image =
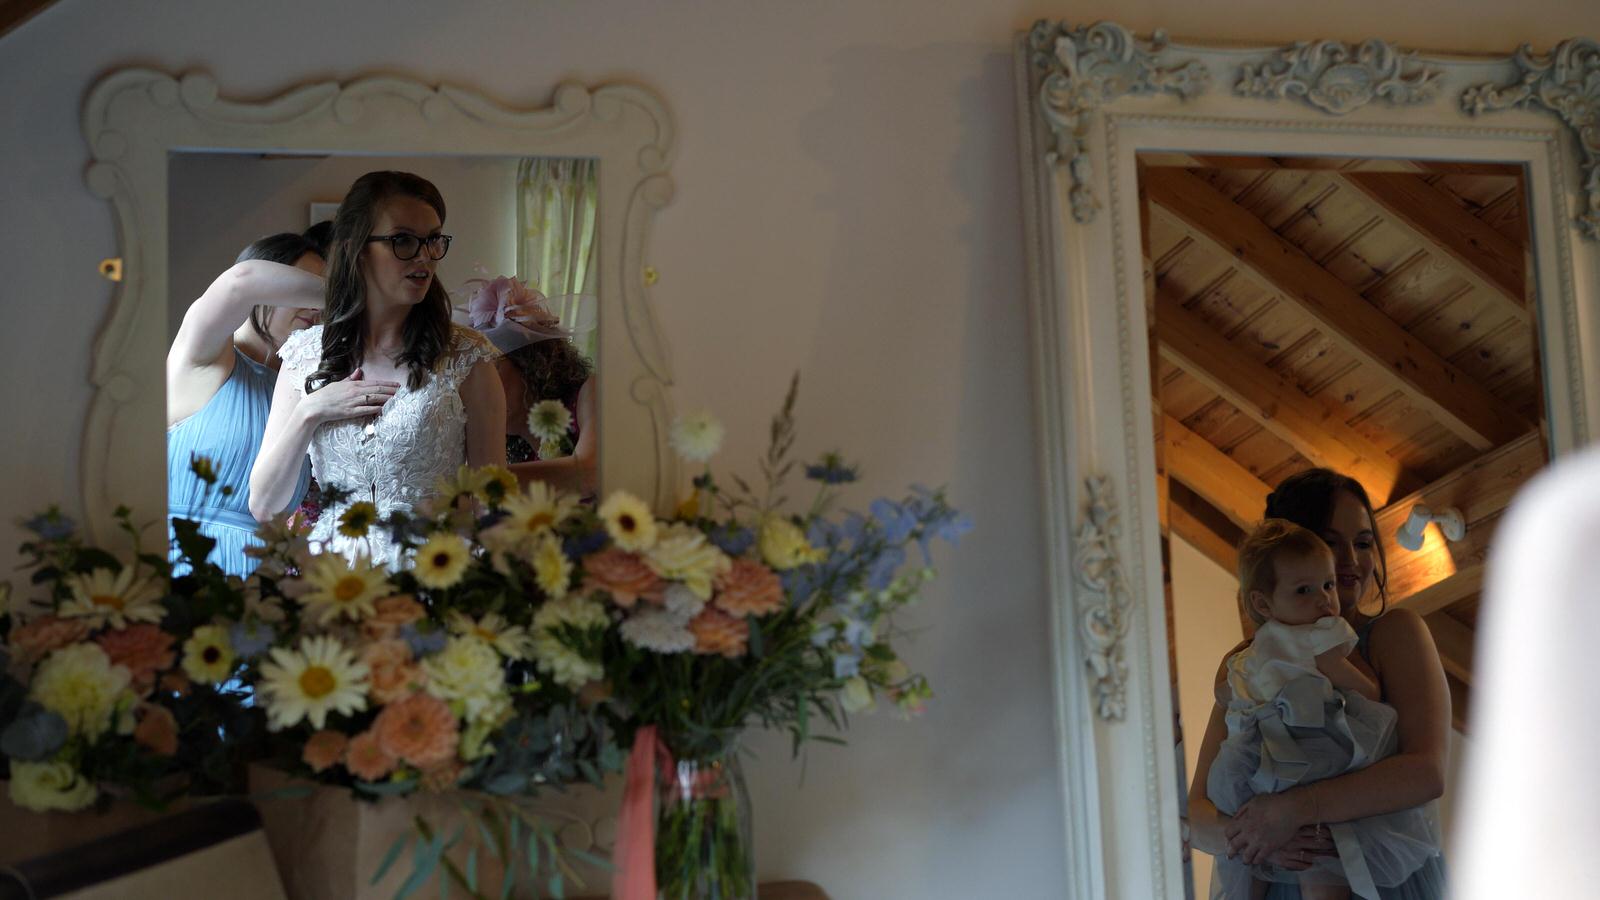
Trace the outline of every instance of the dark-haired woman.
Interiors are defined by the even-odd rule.
[[[450,237],[442,232],[446,209],[441,195],[429,181],[403,172],[373,172],[358,178],[341,204],[332,226],[323,323],[294,335],[281,349],[284,376],[277,386],[261,452],[251,477],[250,509],[261,521],[271,520],[292,504],[297,461],[309,452],[315,476],[322,488],[346,493],[342,501],[327,503],[310,537],[335,551],[392,566],[398,562],[398,548],[380,526],[358,536],[339,532],[340,521],[353,502],[371,503],[378,517],[414,509],[462,465],[504,464],[504,400],[492,362],[494,350],[476,331],[451,324],[449,299],[435,277],[436,264],[449,249]]]
[[[235,263],[189,306],[168,354],[166,369],[169,516],[198,522],[201,533],[217,542],[208,558],[230,574],[247,575],[255,565],[244,549],[258,542],[254,535],[256,524],[248,505],[247,481],[261,444],[280,361],[275,352],[286,338],[316,321],[323,302],[323,260],[310,241],[298,234],[284,233],[263,238],[246,247]],[[198,456],[209,459],[217,478],[210,486],[191,470],[191,460]],[[308,468],[302,461],[292,498],[304,491]],[[172,547],[176,575],[188,572]]]
[[[1231,818],[1221,815],[1207,796],[1207,778],[1227,731],[1224,707],[1215,706],[1200,747],[1189,795],[1191,842],[1200,851],[1296,872],[1308,869],[1314,856],[1335,853],[1326,825],[1432,804],[1442,794],[1450,718],[1450,703],[1444,673],[1431,635],[1420,616],[1408,609],[1387,610],[1386,565],[1370,499],[1357,481],[1328,469],[1312,469],[1287,478],[1269,497],[1264,517],[1286,519],[1319,534],[1333,551],[1340,611],[1360,639],[1349,661],[1379,684],[1381,699],[1397,711],[1398,752],[1356,772],[1253,799]],[[1439,900],[1445,891],[1443,857],[1436,856],[1402,884],[1378,889],[1383,900]],[[1298,885],[1278,882],[1266,896],[1275,900],[1300,897]],[[1226,671],[1226,657],[1219,669],[1219,681]]]
[[[558,338],[538,341],[506,354],[495,364],[505,392],[507,456],[512,470],[522,482],[540,480],[558,489],[582,495],[595,494],[597,477],[596,403],[592,364],[567,340]],[[528,413],[542,400],[558,400],[569,412],[575,437],[570,455],[553,457],[538,450],[543,442],[531,433]]]

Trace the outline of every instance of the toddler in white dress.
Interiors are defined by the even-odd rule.
[[[1207,794],[1221,812],[1232,815],[1255,794],[1275,793],[1359,769],[1396,751],[1396,711],[1379,701],[1380,685],[1348,659],[1359,638],[1340,614],[1332,553],[1318,535],[1285,520],[1269,519],[1256,528],[1239,548],[1240,601],[1258,628],[1250,644],[1228,660],[1218,700],[1226,706],[1228,733],[1207,780]],[[1330,826],[1338,855],[1318,858],[1310,869],[1295,872],[1219,858],[1211,897],[1236,900],[1264,898],[1270,882],[1297,882],[1305,900],[1343,900],[1354,894],[1378,900],[1378,888],[1399,885],[1439,849],[1436,829],[1424,810],[1414,809]]]

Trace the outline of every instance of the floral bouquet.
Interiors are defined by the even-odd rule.
[[[468,790],[481,799],[471,812],[487,847],[515,880],[523,826],[545,849],[526,853],[530,875],[547,872],[554,892],[573,871],[561,858],[550,829],[508,800],[573,782],[602,783],[606,772],[620,770],[623,758],[614,738],[614,713],[598,689],[598,670],[551,633],[569,620],[571,570],[561,545],[580,506],[536,483],[523,490],[509,470],[461,470],[418,515],[395,514],[381,522],[370,502],[349,505],[337,525],[342,535],[359,540],[380,528],[407,551],[395,572],[372,564],[366,555],[311,552],[304,530],[293,524],[266,530],[260,566],[245,584],[255,611],[238,624],[245,644],[232,647],[246,662],[239,675],[251,687],[266,720],[268,758],[281,767],[318,782],[347,785],[361,796],[401,796],[418,791]],[[436,870],[477,896],[476,847],[463,869],[444,856],[452,840],[418,819],[420,843],[402,897]],[[406,841],[402,835],[390,852],[391,863]]]
[[[761,495],[736,476],[733,490],[721,489],[708,470],[695,480],[695,493],[670,519],[660,520],[638,499],[614,492],[597,509],[604,531],[590,546],[571,545],[580,608],[554,636],[602,666],[611,691],[636,727],[617,850],[614,896],[682,899],[755,897],[748,808],[736,754],[739,735],[749,726],[789,730],[797,753],[807,739],[838,741],[815,731],[819,721],[842,730],[849,713],[866,710],[881,696],[907,714],[917,712],[931,693],[926,679],[910,672],[893,647],[895,614],[911,603],[932,574],[927,550],[935,538],[953,542],[972,526],[938,492],[919,489],[900,501],[874,501],[870,513],[829,514],[838,486],[855,480],[856,472],[833,453],[804,469],[818,490],[803,514],[785,513],[782,486],[790,471],[796,381],[772,427]],[[722,427],[703,414],[678,420],[671,431],[672,446],[687,462],[706,463],[720,446]],[[658,772],[662,782],[652,838],[650,814],[651,784]],[[911,543],[920,545],[923,565],[904,572]]]
[[[118,509],[117,520],[134,541],[131,560],[83,544],[72,522],[53,509],[23,523],[35,536],[21,547],[33,590],[43,589],[44,597],[13,597],[9,585],[0,588],[0,753],[9,763],[10,799],[25,809],[74,811],[90,806],[105,793],[127,796],[155,808],[178,796],[224,793],[238,787],[238,768],[224,737],[249,734],[252,722],[235,697],[219,689],[234,660],[218,628],[204,624],[224,600],[208,595],[177,596],[170,589],[167,558],[142,552],[127,509]]]

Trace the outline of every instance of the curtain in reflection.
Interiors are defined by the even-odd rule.
[[[598,196],[596,160],[588,159],[559,159],[531,158],[522,160],[518,168],[518,229],[517,266],[519,279],[531,283],[554,301],[552,310],[566,323],[575,324],[578,312],[575,301],[558,302],[565,298],[595,294],[595,255]],[[595,356],[596,334],[592,329],[578,338],[578,349],[591,359]]]

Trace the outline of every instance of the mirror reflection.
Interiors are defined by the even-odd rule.
[[[211,557],[231,574],[249,574],[259,524],[309,525],[312,547],[393,566],[398,552],[381,526],[351,538],[339,526],[419,509],[465,466],[506,465],[511,477],[583,494],[594,493],[598,452],[595,319],[597,177],[594,159],[307,156],[177,153],[169,161],[170,347],[166,363],[169,515],[198,522],[201,534],[217,542]]]
[[[1523,174],[1520,167],[1477,163],[1317,158],[1225,157],[1150,152],[1139,157],[1158,476],[1180,775],[1188,790],[1185,836],[1195,895],[1218,897],[1442,897],[1447,868],[1441,852],[1450,821],[1456,767],[1471,740],[1472,657],[1484,561],[1499,518],[1514,492],[1548,459]]]

